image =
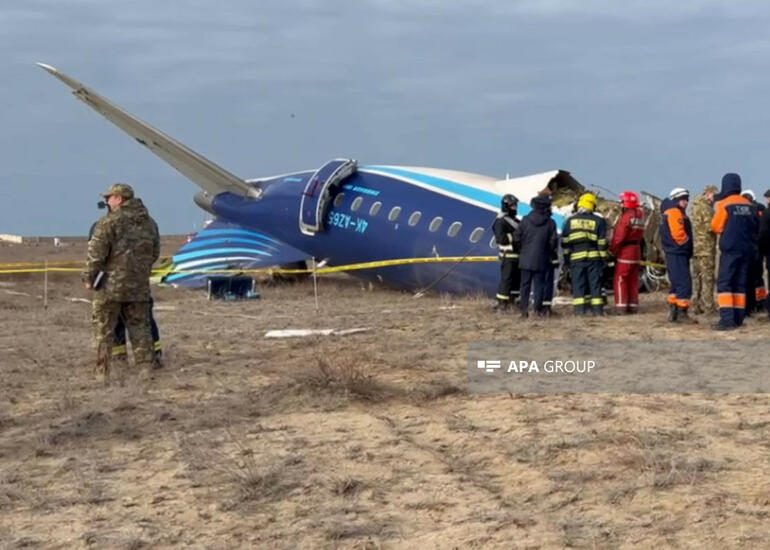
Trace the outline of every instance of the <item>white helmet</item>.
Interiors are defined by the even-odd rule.
[[[748,189],[743,191],[741,193],[743,197],[750,198],[751,202],[756,200],[756,196],[753,190]]]
[[[689,199],[689,191],[684,188],[675,188],[671,190],[668,198],[672,200]]]

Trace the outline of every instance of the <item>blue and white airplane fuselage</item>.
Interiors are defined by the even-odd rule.
[[[485,179],[481,176],[446,170],[441,178],[424,169],[384,166],[362,166],[329,197],[331,202],[323,221],[323,230],[311,236],[302,233],[296,220],[301,197],[313,170],[260,180],[256,183],[263,192],[255,202],[230,193],[219,194],[210,202],[211,211],[221,218],[264,233],[332,266],[403,258],[484,256],[496,254],[497,248],[491,228],[500,206],[501,194],[462,179]],[[352,274],[360,278],[379,281],[398,288],[417,289],[430,285],[452,270],[451,275],[439,281],[434,288],[441,292],[494,294],[499,280],[499,266],[493,262],[462,262],[457,265],[450,263],[433,263],[398,265],[358,271]],[[542,174],[543,189],[559,173]],[[508,180],[509,192],[522,194],[515,180]],[[565,216],[557,212],[553,216],[560,228]],[[521,203],[518,211],[522,216],[529,211],[529,205]]]

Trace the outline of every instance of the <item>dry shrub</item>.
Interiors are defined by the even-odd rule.
[[[466,394],[466,390],[445,378],[433,379],[422,385],[411,390],[410,395],[415,402],[422,403],[436,400],[444,397],[462,394]]]
[[[366,368],[359,358],[348,354],[341,354],[334,357],[333,361],[324,357],[318,357],[315,368],[300,369],[292,373],[293,380],[301,389],[315,394],[322,393],[341,396],[358,401],[376,402],[383,401],[394,396],[396,392],[394,388],[377,380],[373,375],[366,373]]]
[[[23,311],[29,309],[28,306],[16,301],[0,300],[0,310],[11,312],[18,312]]]
[[[146,547],[148,544],[146,541],[139,537],[130,537],[125,543],[123,547],[127,550],[139,550]]]
[[[45,446],[55,446],[72,443],[88,438],[97,438],[117,436],[127,440],[136,440],[142,437],[141,431],[134,418],[128,415],[111,415],[94,408],[73,415],[60,424],[51,426],[50,430],[39,438],[39,442],[44,446],[41,450],[46,451]]]
[[[73,395],[71,386],[65,386],[58,401],[56,401],[54,406],[56,411],[60,414],[71,414],[78,409],[80,404],[78,399]]]
[[[349,475],[334,475],[329,478],[328,484],[332,493],[338,496],[352,497],[360,492],[365,487],[365,483],[361,480]]]
[[[226,443],[219,449],[200,437],[178,436],[178,444],[181,455],[198,485],[216,485],[222,482],[227,483],[233,490],[235,501],[222,504],[231,509],[240,503],[254,501],[277,500],[286,496],[297,484],[295,480],[288,478],[291,464],[272,454],[257,456],[245,438],[233,435],[230,431],[226,431]]]
[[[78,463],[73,463],[68,467],[77,487],[77,492],[80,502],[90,505],[99,506],[115,499],[108,493],[106,485],[98,480],[96,468],[88,467],[86,471]]]
[[[721,471],[721,465],[715,461],[702,457],[693,457],[688,453],[677,454],[671,449],[656,450],[648,446],[644,445],[640,447],[626,449],[619,458],[619,463],[626,467],[639,471],[643,479],[643,485],[659,489],[663,489],[679,485],[693,485],[703,481],[709,473]]]
[[[351,539],[367,537],[368,541],[374,544],[378,544],[371,537],[391,538],[396,534],[392,525],[388,522],[377,519],[369,521],[355,521],[335,518],[327,522],[324,528],[324,533],[327,539],[337,541],[345,539]]]

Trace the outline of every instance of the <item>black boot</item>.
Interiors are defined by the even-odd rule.
[[[678,306],[677,309],[678,309],[677,314],[678,322],[681,322],[691,324],[698,324],[698,321],[696,319],[689,317],[688,312],[688,307],[682,307]]]
[[[495,313],[504,313],[508,311],[509,307],[509,302],[504,300],[500,300],[498,299],[497,303],[494,307],[493,309]]]
[[[678,321],[678,308],[676,304],[669,304],[669,311],[667,320],[670,322],[674,323]]]

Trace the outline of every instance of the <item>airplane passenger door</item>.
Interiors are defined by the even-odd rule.
[[[323,218],[329,201],[330,191],[355,172],[358,164],[352,159],[335,159],[328,162],[316,171],[308,181],[303,191],[300,208],[299,226],[301,233],[312,236],[323,229]]]

